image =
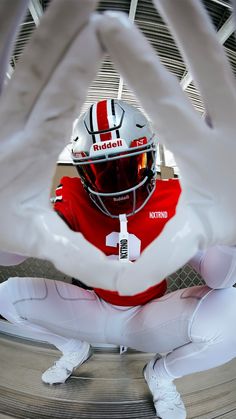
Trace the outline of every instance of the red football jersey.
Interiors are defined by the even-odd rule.
[[[83,187],[79,178],[62,177],[60,187],[56,190],[57,200],[54,206],[55,210],[65,219],[68,224],[74,231],[81,232],[87,240],[104,252],[109,257],[118,258],[118,248],[120,227],[120,223],[119,219],[110,217],[102,213],[92,202]],[[128,217],[128,224],[130,260],[135,261],[143,250],[159,235],[167,222],[174,216],[176,207],[181,191],[179,181],[175,179],[169,180],[157,180],[155,190],[146,204],[140,211],[133,215]],[[116,292],[100,289],[93,289],[104,300],[112,304],[126,306],[142,305],[155,298],[162,296],[166,290],[166,280],[161,281],[163,282],[149,288],[144,292],[131,296],[121,296]]]

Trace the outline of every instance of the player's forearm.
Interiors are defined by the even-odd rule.
[[[208,248],[204,251],[200,251],[188,262],[202,277],[208,286],[215,289],[220,288],[225,288],[233,286],[236,282],[236,247],[224,246],[217,246]]]
[[[28,258],[25,257],[25,256],[4,252],[5,251],[0,250],[0,266],[9,266],[18,265]]]

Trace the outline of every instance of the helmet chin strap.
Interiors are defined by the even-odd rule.
[[[125,263],[129,262],[129,234],[127,230],[127,218],[126,214],[120,214],[119,217],[120,224],[119,241],[119,261],[123,263]],[[128,348],[124,345],[120,345],[120,354],[122,354],[126,352]]]

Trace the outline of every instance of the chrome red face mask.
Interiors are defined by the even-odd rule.
[[[98,158],[78,160],[76,166],[82,181],[92,200],[99,208],[103,212],[110,216],[115,217],[122,213],[129,215],[133,214],[142,208],[146,202],[154,188],[154,182],[156,151],[156,146],[152,143],[147,145],[140,150],[135,149],[109,156],[101,156]]]

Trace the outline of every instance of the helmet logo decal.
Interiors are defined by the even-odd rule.
[[[145,145],[149,142],[148,141],[146,137],[144,137],[136,139],[131,142],[130,147],[136,147]]]
[[[90,156],[94,156],[107,154],[111,154],[115,152],[120,152],[125,151],[129,148],[128,147],[125,141],[126,140],[121,139],[117,139],[117,140],[104,141],[98,142],[92,145],[90,149]]]
[[[122,195],[117,197],[113,197],[113,201],[116,202],[123,201],[129,199],[130,199],[130,195],[128,194],[124,195]]]

